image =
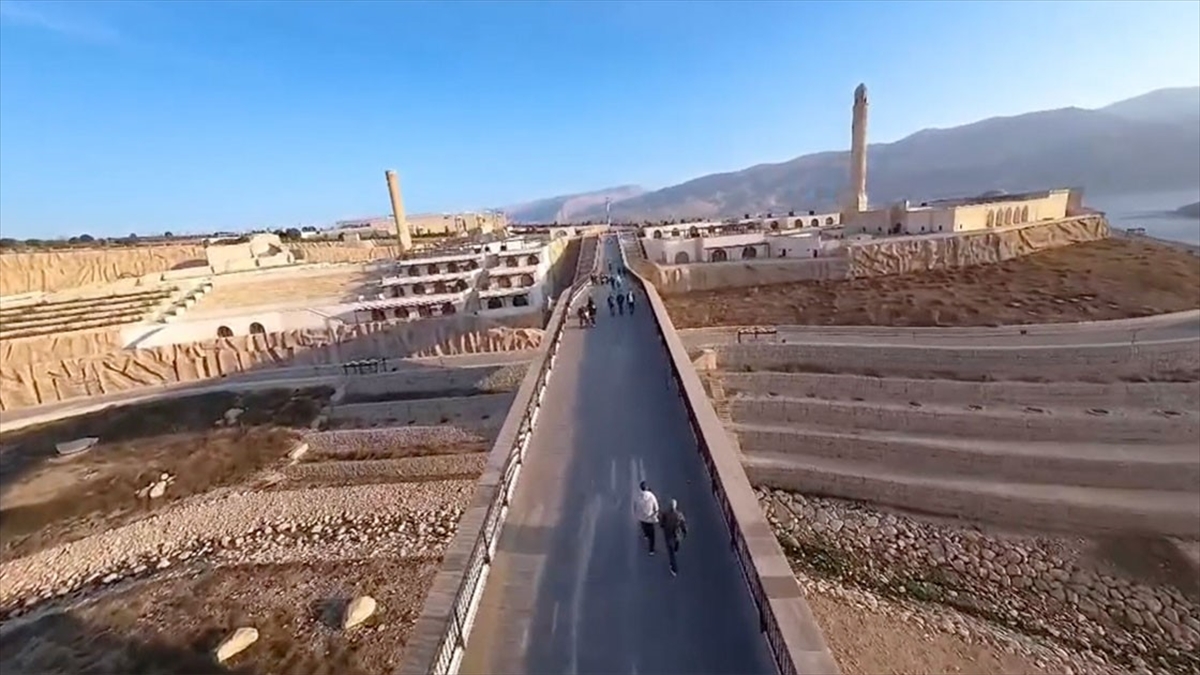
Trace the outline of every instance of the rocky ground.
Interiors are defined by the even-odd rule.
[[[7,672],[288,672],[367,673],[394,670],[442,553],[468,503],[492,439],[449,426],[319,431],[321,415],[315,410],[287,433],[288,444],[256,444],[253,463],[219,476],[205,491],[202,478],[180,465],[164,480],[157,466],[147,468],[163,485],[138,493],[147,506],[118,521],[107,517],[99,500],[83,519],[97,526],[3,559],[0,568],[0,668]],[[165,414],[162,422],[115,453],[99,445],[79,458],[100,466],[154,444],[159,425],[170,427]],[[349,631],[335,619],[351,599],[362,596],[379,605],[365,625]],[[216,411],[218,433],[242,440],[256,439],[230,427],[228,410]],[[39,465],[28,461],[4,489],[11,489]],[[520,375],[520,368],[500,372],[496,387]],[[212,445],[199,444],[187,451],[210,457]],[[237,442],[220,445],[220,455],[235,454]],[[179,452],[146,454],[153,462]],[[58,513],[74,524],[82,514]],[[242,651],[219,660],[235,643]],[[79,460],[54,459],[69,467]],[[274,429],[269,418],[258,429]],[[30,493],[31,504],[42,496]]]
[[[998,264],[846,281],[818,281],[699,292],[663,298],[677,329],[742,325],[881,325],[904,326],[979,326],[1119,319],[1200,308],[1200,267],[1189,253],[1148,241],[1110,239],[1049,250]]]
[[[1162,570],[1126,569],[1093,542],[1025,533],[986,532],[966,524],[875,510],[856,503],[760,489],[761,502],[804,586],[836,658],[847,673],[914,672],[1200,673],[1200,599],[1162,580],[1171,576]]]

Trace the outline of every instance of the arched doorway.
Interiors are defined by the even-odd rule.
[[[690,262],[690,257],[686,251],[680,251],[675,254],[674,259],[674,264],[686,264]]]
[[[260,322],[254,322],[250,324],[249,329],[250,334],[266,334],[265,328]]]
[[[442,304],[440,310],[442,315],[452,315],[456,313],[456,309],[452,303],[448,302]]]
[[[688,238],[696,238],[700,236],[700,233],[697,227],[693,226],[688,229]]]
[[[502,299],[497,297],[492,297],[487,300],[487,309],[501,309],[504,305]]]
[[[812,227],[818,227],[819,225],[819,219],[815,218],[813,218],[810,223]]]
[[[519,286],[526,287],[533,286],[535,282],[533,276],[526,274],[522,274],[519,278]]]
[[[407,319],[410,317],[410,313],[408,309],[404,307],[397,307],[394,311],[394,315],[396,319]]]
[[[371,320],[375,322],[379,322],[386,321],[386,314],[384,310],[380,309],[371,309]]]
[[[426,290],[424,284],[419,283],[412,285],[412,294],[417,295],[425,294]]]
[[[728,257],[726,251],[718,248],[712,251],[710,260],[713,262],[723,262],[727,261]]]
[[[825,220],[825,225],[829,226],[834,224],[834,219],[831,217],[827,217]]]
[[[1029,222],[1029,209],[1027,205],[1021,208],[1020,215],[1020,222]]]
[[[505,267],[515,267],[519,266],[519,261],[517,256],[510,256],[505,258]]]
[[[527,257],[529,258],[527,260],[528,265],[538,265],[540,260],[538,255],[534,254]]]
[[[498,288],[512,288],[512,279],[508,276],[499,276],[496,280]]]
[[[996,223],[995,222],[995,211],[989,210],[986,216],[986,227],[994,227]]]
[[[218,338],[229,338],[233,337],[233,331],[227,326],[223,325],[218,327],[217,332]]]
[[[529,296],[522,294],[522,295],[513,296],[512,303],[515,306],[529,306]]]
[[[744,259],[752,259],[757,257],[757,250],[752,246],[747,246],[743,248],[741,257]]]
[[[662,239],[663,235],[661,230],[655,230],[653,233],[653,238],[656,239]]]
[[[420,305],[418,308],[418,316],[422,318],[428,318],[432,316],[432,311],[429,305]]]

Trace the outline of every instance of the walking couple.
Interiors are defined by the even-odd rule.
[[[656,544],[656,525],[662,528],[671,574],[678,575],[677,556],[681,539],[687,535],[686,520],[675,499],[670,500],[668,507],[665,511],[660,511],[657,497],[649,488],[646,482],[642,480],[636,505],[637,515],[642,532],[648,543],[649,554],[654,556]]]

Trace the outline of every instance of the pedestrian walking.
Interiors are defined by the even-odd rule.
[[[674,577],[678,572],[677,561],[677,555],[681,539],[686,536],[687,532],[686,520],[683,513],[679,508],[676,500],[672,498],[667,509],[660,514],[660,523],[664,536],[664,543],[667,550],[670,571]]]
[[[646,482],[642,481],[639,486],[640,490],[635,506],[637,516],[642,533],[647,541],[649,554],[654,556],[656,538],[655,527],[659,521],[659,506],[657,498],[649,488]]]
[[[626,298],[623,293],[617,293],[616,300],[619,314],[624,315],[624,309]]]
[[[630,314],[634,314],[635,298],[633,291],[629,290],[627,293],[627,303],[630,310]]]
[[[612,295],[608,295],[607,301],[608,307],[610,311],[610,316],[614,316],[615,314],[614,299]]]

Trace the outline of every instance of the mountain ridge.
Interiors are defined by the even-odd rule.
[[[875,205],[906,199],[921,201],[1001,190],[1014,193],[1056,187],[1082,187],[1087,191],[1110,194],[1190,188],[1200,183],[1200,86],[1156,90],[1095,109],[1069,107],[987,118],[955,127],[922,129],[894,142],[868,144],[868,193]],[[836,208],[849,180],[849,149],[819,151],[776,163],[765,163],[738,170],[704,175],[675,185],[611,199],[612,217],[617,220],[652,220],[726,217],[758,212]],[[556,212],[558,223],[604,219],[604,203],[570,200],[595,193],[555,197],[573,208]]]

